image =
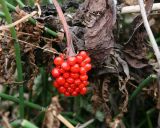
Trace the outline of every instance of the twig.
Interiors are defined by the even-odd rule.
[[[132,13],[136,13],[140,12],[140,6],[139,5],[136,5],[132,6],[128,6],[120,8],[119,11],[120,14]],[[152,11],[160,10],[160,3],[154,3],[152,9]]]
[[[148,34],[150,41],[151,44],[155,53],[155,55],[157,59],[159,67],[160,70],[160,52],[157,44],[152,32],[150,27],[149,22],[148,22],[146,13],[143,0],[138,0],[139,6],[140,4],[140,9],[141,13],[144,23],[144,25]]]
[[[60,120],[63,124],[69,128],[75,128],[73,125],[60,114],[56,114],[56,111],[54,111],[52,112],[53,116],[54,116]]]
[[[85,128],[89,125],[94,122],[95,119],[90,119],[90,120],[83,124],[76,128]]]
[[[6,128],[12,128],[9,123],[9,122],[6,116],[4,115],[2,115],[2,118],[6,126]]]
[[[35,7],[36,5],[38,9],[38,13],[39,17],[40,17],[42,13],[41,8],[39,4],[39,1],[38,1],[35,3]]]
[[[27,15],[18,20],[13,23],[3,26],[0,27],[0,30],[3,30],[8,29],[17,25],[27,20],[31,17],[32,17],[37,14],[37,11],[32,12],[31,14],[27,14]]]
[[[41,47],[27,42],[22,40],[17,39],[17,41],[20,41],[18,42],[23,43],[31,46],[34,47],[41,49],[45,51],[59,55],[59,54],[61,54],[56,51],[54,51],[44,48]],[[6,35],[0,34],[0,35],[11,39],[15,39],[11,37]]]

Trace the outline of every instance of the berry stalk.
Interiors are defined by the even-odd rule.
[[[69,56],[75,56],[76,54],[73,46],[72,39],[69,29],[68,25],[65,18],[61,8],[58,2],[56,1],[58,0],[53,0],[53,3],[56,9],[59,16],[61,22],[63,26],[63,28],[66,34],[67,42],[67,51],[66,55]]]

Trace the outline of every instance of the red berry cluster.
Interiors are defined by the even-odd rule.
[[[71,96],[69,95],[76,96],[79,94],[83,94],[82,95],[86,94],[87,90],[86,86],[87,86],[89,82],[87,81],[88,79],[87,71],[91,70],[91,63],[90,65],[91,60],[90,58],[85,51],[82,51],[74,57],[69,57],[66,59],[62,56],[57,57],[54,59],[54,63],[56,67],[52,69],[52,73],[51,71],[53,77],[56,78],[56,79],[53,84],[58,90],[59,92],[64,94],[66,96]]]

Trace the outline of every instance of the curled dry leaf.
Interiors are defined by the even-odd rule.
[[[144,28],[141,26],[137,31],[130,41],[130,42],[125,45],[124,48],[124,56],[129,65],[134,68],[142,68],[148,66],[148,62],[146,56],[147,58],[147,49],[148,51],[147,43],[145,39],[146,37],[146,33],[144,32]]]
[[[42,128],[60,128],[60,122],[53,114],[55,111],[57,114],[60,113],[62,110],[62,108],[59,102],[59,100],[57,96],[55,96],[54,98],[53,96],[51,103],[48,108],[45,114],[45,118],[44,119]]]
[[[94,64],[98,66],[101,66],[105,59],[110,53],[114,44],[114,39],[112,31],[113,29],[113,17],[112,10],[108,3],[108,1],[104,0],[98,0],[100,1],[92,0],[86,0],[83,5],[80,9],[76,14],[75,21],[82,21],[86,27],[85,33],[84,36],[85,43],[84,45],[86,49],[89,53],[93,61],[93,65]]]

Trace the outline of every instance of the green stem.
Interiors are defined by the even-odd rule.
[[[20,47],[19,43],[17,41],[17,37],[15,29],[13,27],[9,29],[11,30],[10,31],[12,36],[15,40],[14,41],[14,46],[16,58],[16,63],[18,76],[17,80],[18,82],[22,82],[23,80],[22,66],[21,62]],[[24,92],[23,85],[20,85],[19,89],[20,105],[20,117],[23,118],[24,116]],[[11,24],[12,23],[12,19],[6,4],[5,1],[6,0],[1,0],[0,2],[2,6],[3,11],[5,14],[6,20],[8,24]]]
[[[0,11],[0,17],[5,17],[5,14],[4,13]]]
[[[58,34],[47,27],[44,27],[44,30],[51,35],[57,37],[58,35]],[[11,9],[15,11],[15,7],[14,6],[10,6],[10,4],[6,1],[7,6]],[[32,18],[29,19],[31,23],[36,24],[36,21]],[[20,6],[23,7],[25,6],[22,2]]]
[[[5,2],[9,9],[10,8],[11,10],[15,10],[15,7],[11,4],[6,1]]]
[[[131,101],[139,94],[143,87],[144,88],[146,86],[155,79],[157,78],[156,75],[151,75],[149,76],[139,84],[135,91],[133,92],[129,98],[129,101]]]
[[[32,123],[27,120],[16,120],[12,122],[11,125],[13,128],[21,127],[26,128],[39,128]]]
[[[21,0],[16,0],[16,2],[21,6],[19,7],[24,7],[25,6]]]
[[[29,4],[30,6],[34,6],[34,0],[29,0]]]
[[[47,109],[39,105],[35,104],[31,102],[29,102],[25,100],[24,99],[24,104],[25,106],[29,106],[30,107],[41,111],[45,111]],[[3,93],[0,93],[0,97],[4,99],[12,101],[18,103],[20,103],[20,99],[13,96],[8,95]]]
[[[152,108],[146,112],[146,116],[148,125],[149,128],[153,128],[152,121],[151,123],[150,115],[154,112],[155,112],[156,109],[154,108]]]
[[[146,123],[146,119],[142,120],[136,127],[136,128],[140,128]]]

